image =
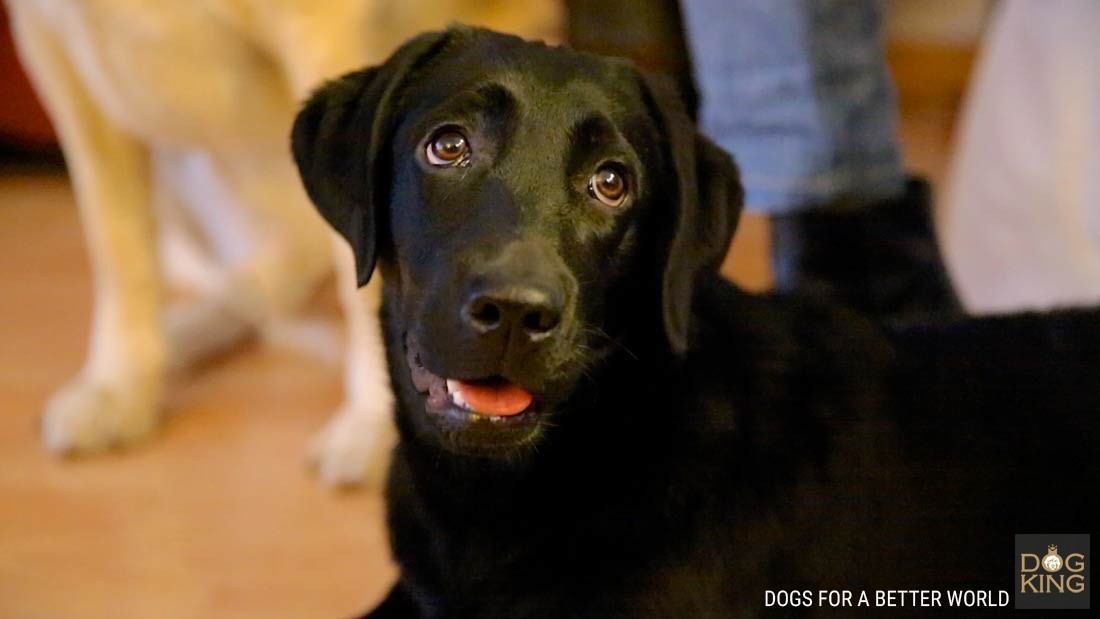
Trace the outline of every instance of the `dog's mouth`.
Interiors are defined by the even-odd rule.
[[[448,378],[437,375],[425,368],[415,341],[410,338],[406,342],[407,361],[413,385],[417,391],[424,395],[426,412],[454,429],[458,426],[483,425],[501,429],[533,425],[537,414],[538,402],[534,394],[504,377],[497,375],[478,378]]]

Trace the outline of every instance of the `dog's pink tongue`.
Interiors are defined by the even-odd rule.
[[[461,396],[472,410],[485,415],[502,416],[512,416],[521,413],[531,404],[533,397],[530,393],[510,382],[501,380],[488,383],[473,383],[461,381],[457,381]]]

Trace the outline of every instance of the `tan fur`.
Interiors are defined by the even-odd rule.
[[[43,414],[43,439],[53,452],[89,452],[140,440],[155,429],[164,396],[166,371],[197,362],[253,331],[268,331],[310,296],[335,263],[348,329],[345,402],[309,450],[323,480],[334,485],[379,480],[394,436],[389,389],[378,326],[379,280],[357,292],[351,255],[345,243],[330,236],[306,199],[289,159],[288,132],[299,101],[324,80],[384,59],[404,38],[460,20],[537,38],[554,37],[561,19],[554,0],[526,2],[446,0],[7,0],[18,50],[58,130],[82,217],[96,287],[89,353],[82,372],[52,397]],[[163,299],[170,283],[183,280],[203,293],[198,300],[165,308]],[[160,254],[170,257],[162,274]]]

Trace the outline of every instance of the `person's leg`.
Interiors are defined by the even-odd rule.
[[[882,51],[880,2],[874,0],[681,0],[701,98],[700,122],[704,131],[734,155],[742,170],[748,208],[772,215],[773,265],[777,290],[822,292],[835,295],[859,308],[895,318],[956,308],[940,262],[928,210],[929,192],[925,182],[904,179],[896,137],[896,103]]]
[[[739,160],[749,208],[775,215],[804,209],[805,205],[833,203],[842,197],[857,206],[900,194],[904,185],[897,142],[894,91],[885,66],[879,34],[880,10],[875,0],[681,0],[701,97],[700,123],[704,131]]]

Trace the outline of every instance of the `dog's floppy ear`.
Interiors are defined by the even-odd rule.
[[[349,241],[355,256],[358,283],[361,287],[368,282],[374,267],[377,245],[377,213],[386,185],[377,181],[385,159],[385,149],[393,129],[393,107],[405,78],[446,43],[452,31],[425,33],[404,44],[382,65],[347,74],[320,87],[305,104],[295,120],[291,138],[294,158],[307,193],[318,210],[331,226]]]
[[[687,349],[692,300],[696,277],[704,270],[717,269],[726,254],[740,215],[743,203],[743,192],[737,167],[726,152],[698,132],[686,111],[674,86],[661,76],[643,75],[643,80],[650,107],[661,127],[676,184],[675,192],[669,192],[675,201],[665,250],[667,254],[661,281],[661,309],[665,330],[672,349],[679,354]]]

